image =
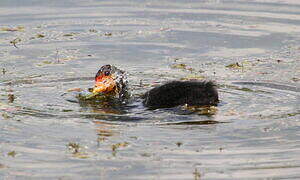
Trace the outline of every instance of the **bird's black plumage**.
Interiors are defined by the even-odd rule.
[[[143,102],[144,106],[152,109],[163,108],[175,107],[175,106],[187,104],[188,105],[215,105],[219,102],[217,89],[214,83],[210,81],[172,81],[160,86],[154,88],[150,90],[143,95]]]

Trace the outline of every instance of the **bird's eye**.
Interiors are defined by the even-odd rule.
[[[105,71],[104,74],[105,76],[109,76],[110,74],[110,72],[109,71]]]

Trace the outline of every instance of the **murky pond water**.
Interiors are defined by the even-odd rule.
[[[13,1],[0,1],[0,137],[0,179],[264,179],[300,179],[300,53],[300,2],[291,0],[224,1],[220,0],[185,1],[80,1]],[[194,79],[192,78],[213,80],[217,83],[221,101],[219,105],[205,112],[186,113],[181,107],[171,109],[149,110],[143,107],[138,96],[155,85],[175,79]],[[128,106],[121,108],[110,108],[95,106],[70,100],[75,96],[67,90],[74,88],[90,88],[93,84],[93,78],[98,69],[105,64],[112,64],[127,72],[131,91],[135,98]]]

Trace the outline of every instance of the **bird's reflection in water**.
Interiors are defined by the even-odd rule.
[[[120,134],[120,130],[116,127],[119,125],[115,124],[106,122],[97,120],[94,120],[93,122],[95,125],[96,129],[95,129],[97,136],[97,145],[100,146],[100,144],[108,140],[110,137],[117,136]]]
[[[82,108],[82,111],[89,111],[100,114],[110,114],[121,115],[126,114],[126,105],[127,101],[123,100],[110,96],[101,96],[91,99],[83,99],[79,97],[78,96],[79,104]]]
[[[101,96],[90,99],[83,99],[79,97],[77,98],[77,102],[80,106],[81,108],[82,116],[85,116],[85,118],[92,118],[101,121],[120,123],[125,122],[134,122],[138,121],[146,119],[145,118],[145,117],[137,115],[131,113],[132,109],[136,109],[138,105],[134,105],[136,104],[131,102],[135,100],[133,99],[128,98],[124,99],[117,98],[113,96]]]

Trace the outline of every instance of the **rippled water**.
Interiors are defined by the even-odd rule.
[[[300,5],[298,1],[288,0],[225,1],[221,0],[181,1],[80,1],[0,1],[0,89],[0,179],[265,179],[300,179],[300,120],[300,62]],[[139,95],[154,86],[170,80],[193,78],[214,80],[218,85],[221,101],[219,106],[191,113],[182,107],[169,109],[149,110],[141,105]],[[94,75],[103,64],[112,64],[127,72],[133,99],[126,107],[102,107],[77,102],[75,96],[67,90],[74,88],[88,88],[92,86]]]

